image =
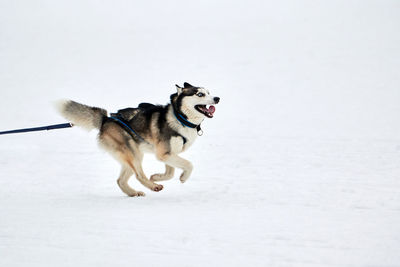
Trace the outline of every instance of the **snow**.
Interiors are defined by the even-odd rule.
[[[178,172],[173,180],[165,182],[162,192],[150,192],[132,178],[129,184],[147,194],[145,198],[127,198],[119,189],[116,182],[120,167],[110,156],[96,146],[96,132],[88,133],[77,128],[0,136],[0,266],[297,266],[400,266],[400,67],[399,3],[395,1],[167,1],[16,1],[0,1],[0,54],[1,130],[38,126],[65,122],[54,110],[53,102],[61,98],[69,98],[113,111],[145,101],[165,104],[177,83],[188,82],[205,87],[221,98],[214,117],[203,124],[204,133],[184,156],[194,164],[194,173],[184,185],[179,182]],[[148,175],[163,170],[163,166],[150,155],[145,157],[145,170]]]

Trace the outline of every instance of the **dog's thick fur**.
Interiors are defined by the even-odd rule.
[[[207,109],[205,105],[211,105],[219,103],[219,98],[211,96],[208,90],[185,83],[183,88],[176,85],[177,93],[170,95],[171,103],[164,106],[145,103],[140,104],[138,108],[129,108],[121,110],[114,114],[125,121],[128,126],[136,132],[138,136],[134,135],[114,120],[109,117],[106,110],[81,104],[70,100],[64,101],[58,106],[62,115],[75,125],[80,126],[88,130],[95,129],[99,130],[98,140],[100,145],[114,156],[121,164],[121,171],[117,182],[122,191],[129,196],[145,196],[143,192],[135,190],[128,185],[129,178],[134,174],[144,186],[154,191],[162,190],[163,186],[154,182],[172,179],[176,167],[183,170],[179,180],[183,183],[189,178],[193,168],[192,163],[178,155],[189,148],[195,140],[198,134],[197,129],[188,127],[177,119],[176,112],[181,115],[189,122],[198,125],[207,117],[213,117],[214,107]],[[149,180],[142,170],[142,161],[144,152],[151,152],[155,154],[157,159],[165,163],[165,173],[152,175]]]

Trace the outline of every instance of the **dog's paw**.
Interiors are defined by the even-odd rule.
[[[158,181],[163,180],[163,176],[165,175],[162,174],[153,174],[152,176],[151,174],[150,181]]]
[[[132,192],[127,195],[130,197],[144,197],[145,195],[145,193],[141,191],[134,191],[136,192]]]
[[[180,177],[180,179],[181,183],[185,183],[189,177],[190,176],[185,173],[187,172],[183,172]]]
[[[163,189],[163,185],[158,184],[154,184],[156,185],[152,188],[153,191],[158,192],[162,190]]]

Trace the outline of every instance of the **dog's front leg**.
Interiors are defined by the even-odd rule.
[[[165,163],[171,166],[173,166],[182,169],[183,171],[180,177],[180,181],[183,183],[188,179],[191,174],[192,170],[193,170],[193,166],[191,162],[177,155],[171,155],[166,159]]]
[[[174,172],[175,168],[165,164],[165,173],[161,174],[162,173],[153,174],[150,179],[152,181],[163,181],[168,180],[174,177]]]
[[[162,161],[166,164],[170,166],[182,169],[183,171],[180,177],[180,181],[183,183],[188,179],[193,169],[193,166],[191,162],[175,154],[169,154],[168,153],[161,155],[157,155],[158,159]]]

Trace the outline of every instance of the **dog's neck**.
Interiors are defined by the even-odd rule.
[[[186,127],[193,128],[197,128],[201,123],[204,119],[204,115],[201,114],[194,110],[191,110],[183,107],[180,109],[177,108],[176,105],[172,104],[171,106],[173,114],[180,123],[181,124]]]

